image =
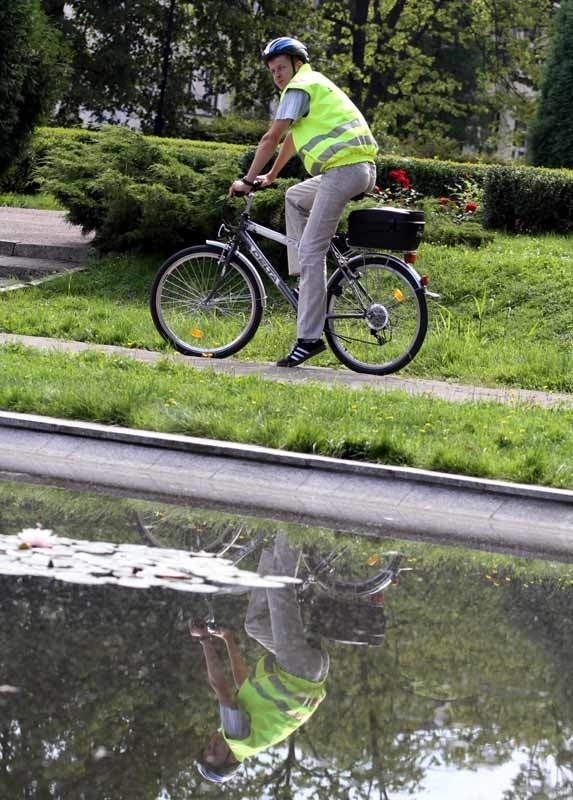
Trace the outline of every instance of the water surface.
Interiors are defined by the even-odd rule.
[[[210,611],[205,597],[161,588],[135,589],[119,586],[86,586],[31,576],[0,576],[0,798],[63,798],[67,800],[178,800],[202,795],[235,798],[459,798],[474,800],[573,797],[573,599],[573,567],[563,564],[375,538],[347,537],[346,569],[356,574],[374,571],[389,551],[401,551],[407,571],[368,606],[325,596],[312,626],[314,641],[321,624],[330,663],[325,699],[308,722],[288,740],[249,760],[224,788],[202,782],[194,763],[207,735],[218,726],[217,703],[207,681],[201,646],[188,635],[188,621]],[[244,542],[261,533],[272,543],[279,532],[286,532],[293,547],[328,553],[344,538],[328,530],[281,524],[208,511],[14,483],[0,484],[0,535],[12,535],[39,524],[58,535],[79,539],[190,548],[213,545],[240,528]],[[265,651],[243,629],[249,594],[221,586],[210,602],[219,623],[232,629],[247,663],[252,667]],[[367,640],[369,631],[377,645],[344,644],[334,639]],[[258,550],[240,564],[246,569],[257,570]]]

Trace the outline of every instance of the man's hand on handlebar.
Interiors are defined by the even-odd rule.
[[[254,182],[246,182],[242,179],[234,181],[230,186],[228,192],[228,196],[231,197],[237,195],[243,195],[261,189],[268,188],[273,182],[268,173],[257,176]]]
[[[250,193],[254,189],[254,185],[249,185],[241,179],[233,182],[230,186],[228,192],[228,196],[232,197],[238,194],[242,195]]]

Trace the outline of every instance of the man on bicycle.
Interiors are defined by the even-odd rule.
[[[252,162],[245,176],[231,184],[229,193],[247,193],[257,183],[264,187],[270,185],[293,155],[298,152],[306,169],[312,177],[287,190],[285,202],[286,233],[299,244],[288,247],[289,275],[299,276],[299,301],[297,323],[297,341],[288,355],[277,362],[277,366],[294,367],[323,351],[326,347],[322,337],[326,314],[326,254],[347,202],[353,197],[374,188],[376,178],[375,159],[377,145],[362,114],[343,91],[322,74],[311,69],[306,46],[294,38],[283,36],[269,42],[263,52],[263,59],[281,95],[279,106],[271,126],[261,139]],[[269,172],[258,174],[272,157],[282,139],[282,146]]]

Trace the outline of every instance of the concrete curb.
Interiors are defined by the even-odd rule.
[[[24,266],[26,259],[53,262],[68,262],[73,265],[86,264],[92,250],[88,245],[74,246],[43,244],[32,244],[8,241],[0,241],[0,255],[6,258],[21,259]]]
[[[178,451],[252,461],[268,464],[279,464],[289,467],[326,470],[330,472],[407,480],[419,483],[448,487],[471,489],[478,492],[488,492],[568,503],[573,507],[573,491],[526,484],[520,484],[406,467],[390,466],[287,451],[259,446],[142,430],[25,414],[16,414],[0,411],[0,428],[5,427],[77,436],[140,446],[162,448]]]
[[[183,504],[192,504],[308,524],[319,525],[376,536],[396,536],[438,543],[573,560],[573,491],[493,481],[406,468],[354,462],[189,437],[0,412],[0,469],[5,477]]]

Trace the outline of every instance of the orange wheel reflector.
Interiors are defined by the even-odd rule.
[[[403,293],[399,288],[395,288],[393,291],[393,295],[395,299],[399,302],[403,302],[405,298],[405,297]]]
[[[194,338],[203,338],[204,334],[200,329],[193,329],[190,331],[190,335]]]

